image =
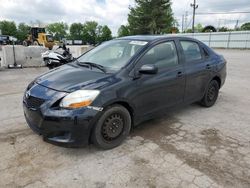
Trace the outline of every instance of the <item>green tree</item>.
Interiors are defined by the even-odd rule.
[[[198,23],[195,27],[195,31],[198,32],[202,32],[203,28],[202,24]]]
[[[4,21],[0,21],[0,28],[2,32],[3,35],[7,35],[16,37],[17,32],[17,28],[15,22],[11,21],[10,21],[2,20]]]
[[[30,26],[28,26],[28,25],[24,23],[20,23],[18,26],[17,32],[16,36],[18,40],[23,41],[25,40],[30,32]]]
[[[129,31],[130,29],[131,34],[160,34],[170,32],[174,24],[174,20],[170,0],[135,0],[136,5],[134,6],[136,7],[130,7],[130,12],[128,15]]]
[[[248,23],[244,23],[243,26],[242,24],[240,29],[243,30],[250,30],[250,22],[246,22]]]
[[[193,33],[192,29],[188,28],[190,29],[185,30],[185,33]]]
[[[79,23],[73,23],[70,27],[70,38],[74,40],[75,39],[85,40],[84,41],[85,43],[94,44],[99,43],[112,39],[112,34],[110,29],[105,24],[104,26],[98,25],[98,23],[94,21],[88,21],[83,24]]]
[[[54,36],[55,39],[60,41],[61,39],[66,37],[67,32],[68,28],[68,25],[66,23],[60,22],[55,22],[57,23],[52,23],[47,26],[47,31]]]
[[[99,25],[97,26],[96,35],[96,41],[97,43],[101,43],[102,42],[102,38],[101,38],[103,26]]]
[[[84,38],[85,38],[87,43],[94,44],[96,44],[98,42],[97,39],[98,23],[94,21],[87,21],[83,26]]]
[[[225,32],[230,31],[230,29],[226,27],[222,26],[224,27],[221,27],[217,30],[220,32]]]
[[[104,25],[101,30],[100,37],[100,42],[107,41],[112,39],[112,33],[108,26],[106,25]]]
[[[83,25],[80,23],[72,23],[69,30],[70,30],[70,39],[75,40],[83,39]]]
[[[119,29],[118,30],[118,35],[119,37],[128,36],[130,35],[129,27],[124,25],[121,25]]]
[[[87,42],[92,44],[101,43],[104,41],[107,41],[112,39],[112,33],[108,26],[106,25],[102,26],[97,24],[97,25],[98,26],[94,25],[91,27],[84,27],[84,31],[86,34]],[[87,25],[89,23],[88,21]],[[94,31],[95,28],[95,33]]]

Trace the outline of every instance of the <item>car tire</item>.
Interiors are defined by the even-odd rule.
[[[50,64],[50,63],[49,59],[45,58],[44,60],[45,66],[49,66]]]
[[[202,100],[201,101],[201,105],[205,107],[210,107],[214,105],[218,97],[219,91],[219,84],[216,80],[212,80],[208,85],[208,87],[206,89],[205,94]]]
[[[111,149],[120,145],[126,138],[129,135],[131,127],[131,118],[130,114],[126,108],[120,105],[113,105],[105,109],[103,113],[95,125],[95,126],[92,131],[91,139],[94,145],[100,148],[105,149]]]
[[[39,46],[39,45],[38,41],[34,41],[33,44],[35,46]]]

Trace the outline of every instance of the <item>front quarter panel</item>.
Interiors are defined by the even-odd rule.
[[[92,105],[95,106],[100,106],[104,108],[118,102],[125,102],[131,106],[133,109],[134,107],[133,103],[131,103],[131,98],[133,98],[133,92],[135,88],[136,90],[135,82],[133,82],[133,78],[132,78],[128,76],[128,72],[124,69],[125,70],[114,76],[112,80],[112,83],[109,83],[107,87],[101,88],[100,89],[101,93],[93,103]]]

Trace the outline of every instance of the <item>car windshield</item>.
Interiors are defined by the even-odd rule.
[[[122,67],[126,65],[126,64],[133,55],[145,45],[148,43],[146,41],[126,40],[113,40],[104,43],[81,56],[78,60],[79,63],[94,63],[100,65],[106,69],[113,71],[116,71],[121,69]]]

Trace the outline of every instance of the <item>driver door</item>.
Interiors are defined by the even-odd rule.
[[[136,88],[134,98],[134,103],[138,113],[138,116],[142,116],[157,112],[167,108],[178,104],[183,102],[185,85],[185,80],[184,67],[179,61],[177,49],[174,41],[167,41],[156,44],[152,47],[146,52],[136,65],[137,73],[142,65],[147,64],[153,64],[158,67],[158,72],[155,74],[140,74],[139,78],[135,80],[136,82]]]

